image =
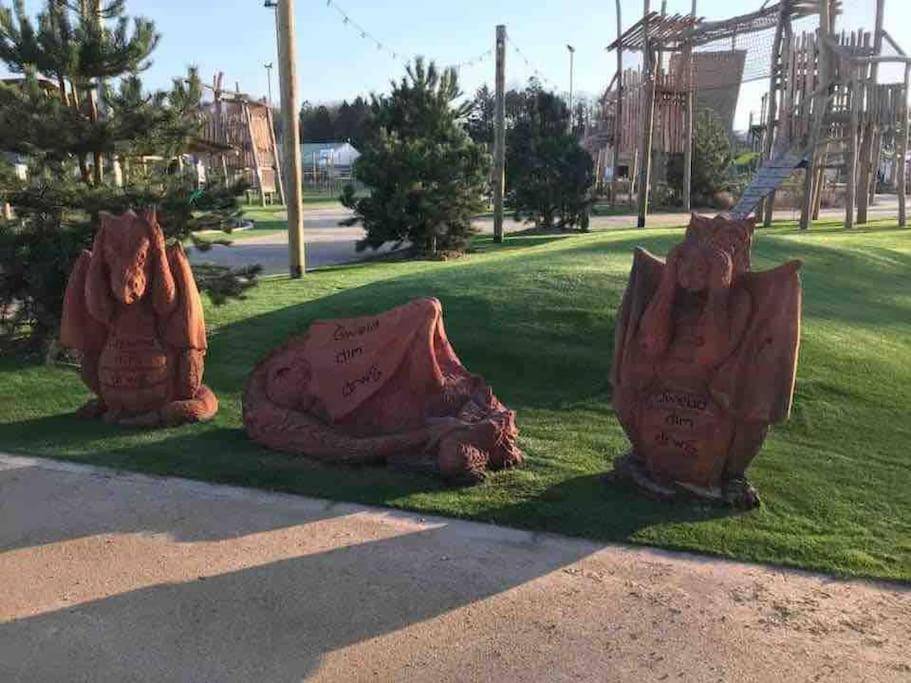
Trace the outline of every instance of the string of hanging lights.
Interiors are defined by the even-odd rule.
[[[326,6],[334,10],[338,15],[343,25],[350,29],[364,41],[374,45],[378,51],[382,52],[394,60],[407,66],[416,55],[406,54],[394,49],[387,45],[354,19],[343,6],[334,0],[326,0]],[[490,49],[468,59],[449,65],[458,70],[468,67],[472,67],[484,62],[492,57],[494,49]]]
[[[506,39],[513,51],[524,63],[533,74],[535,78],[551,90],[557,90],[557,85],[553,81],[547,78],[527,56],[518,46],[507,32]]]

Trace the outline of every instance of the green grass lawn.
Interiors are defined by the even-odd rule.
[[[610,408],[609,372],[614,321],[636,244],[662,254],[680,238],[680,230],[618,231],[573,236],[513,238],[503,248],[479,239],[477,253],[449,262],[377,262],[316,271],[299,281],[266,280],[244,301],[206,311],[212,336],[205,379],[220,397],[221,409],[214,423],[149,432],[129,431],[77,420],[71,414],[89,395],[73,371],[6,358],[0,361],[0,449],[154,473],[175,475],[435,513],[605,540],[648,544],[855,575],[911,580],[911,284],[911,232],[882,226],[848,233],[825,224],[804,235],[789,225],[757,232],[753,266],[762,270],[792,258],[804,259],[804,326],[793,420],[774,429],[750,472],[766,503],[760,510],[739,514],[691,503],[659,504],[601,480],[613,457],[625,451],[627,442]],[[316,466],[300,458],[271,453],[246,439],[240,420],[240,391],[251,366],[289,335],[303,332],[313,319],[368,314],[426,294],[442,299],[448,334],[467,368],[485,375],[503,401],[518,411],[522,446],[529,456],[526,468],[495,474],[477,488],[449,489],[432,477],[374,468],[352,469]]]

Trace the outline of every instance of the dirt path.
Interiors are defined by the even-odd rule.
[[[157,479],[41,460],[0,457],[0,680],[187,681],[397,680],[432,681],[590,680],[651,681],[910,680],[911,590],[649,550],[604,545],[489,526],[170,479]]]

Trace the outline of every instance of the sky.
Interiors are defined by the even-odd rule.
[[[537,71],[558,91],[568,91],[570,64],[566,44],[575,46],[574,91],[592,95],[600,94],[614,74],[616,57],[604,49],[616,36],[615,0],[338,0],[295,0],[298,47],[298,71],[301,99],[316,102],[336,101],[387,90],[389,81],[404,74],[403,60],[409,55],[423,55],[442,64],[464,63],[459,70],[462,89],[469,93],[484,83],[493,83],[494,59],[489,55],[472,65],[466,63],[492,50],[496,24],[506,24],[511,44],[507,51],[507,86],[519,86]],[[163,36],[144,79],[148,87],[164,87],[193,64],[208,83],[217,71],[224,72],[224,85],[257,96],[266,96],[268,88],[265,63],[276,62],[274,11],[263,7],[263,0],[127,0],[127,13],[152,19]],[[885,28],[911,54],[911,1],[886,0]],[[763,0],[697,0],[697,13],[711,20],[757,10]],[[838,29],[873,28],[875,0],[843,0],[844,14],[839,18]],[[735,127],[744,128],[751,109],[759,111],[759,98],[767,85],[758,81],[743,87]],[[620,0],[624,29],[642,16],[643,0]],[[667,13],[689,13],[692,0],[667,0]],[[28,11],[35,11],[44,5],[44,0],[25,0]],[[278,100],[277,69],[273,71],[273,97]],[[652,9],[660,10],[661,0],[651,0]],[[367,32],[365,39],[355,24]]]

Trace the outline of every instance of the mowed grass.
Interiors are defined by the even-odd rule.
[[[299,281],[266,280],[245,301],[207,310],[211,338],[205,379],[220,397],[221,409],[214,423],[154,431],[127,431],[74,418],[71,414],[89,395],[73,371],[6,358],[0,364],[0,449],[160,474],[174,475],[434,513],[592,538],[691,550],[746,560],[771,562],[843,574],[911,580],[911,232],[883,225],[850,233],[826,223],[805,234],[788,225],[756,232],[753,267],[764,270],[792,258],[803,259],[804,321],[796,397],[791,422],[775,427],[750,472],[765,501],[761,509],[741,514],[693,503],[657,503],[602,479],[628,443],[611,410],[609,377],[614,320],[637,244],[663,255],[681,236],[680,230],[619,231],[568,237],[513,237],[503,248],[479,239],[477,253],[451,262],[378,262],[315,271]],[[442,299],[448,335],[468,368],[485,376],[503,401],[518,411],[522,446],[529,456],[526,468],[496,474],[474,488],[448,489],[433,477],[378,468],[326,467],[263,449],[247,439],[242,428],[240,395],[246,376],[257,361],[290,335],[304,332],[314,319],[374,313],[420,295]]]

